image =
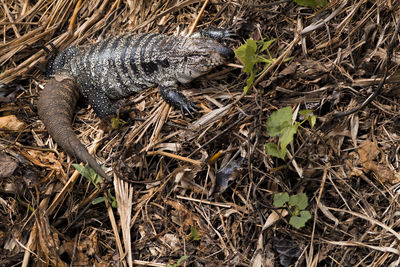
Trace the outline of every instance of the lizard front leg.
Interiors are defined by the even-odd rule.
[[[192,112],[197,114],[198,110],[198,109],[194,103],[189,100],[180,92],[177,89],[176,83],[166,83],[162,85],[160,85],[158,90],[160,94],[164,101],[173,106],[180,109],[182,114],[188,113],[188,115],[192,118],[194,117],[193,116]]]

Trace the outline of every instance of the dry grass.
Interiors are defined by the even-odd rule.
[[[279,266],[283,256],[282,247],[293,248],[286,259],[299,266],[399,266],[399,213],[399,110],[399,46],[397,41],[391,62],[386,62],[386,51],[400,14],[400,2],[391,0],[334,1],[319,11],[300,7],[291,1],[208,1],[193,0],[137,1],[65,1],[28,1],[0,0],[0,83],[1,119],[10,114],[22,121],[16,129],[0,130],[1,160],[11,162],[0,166],[3,177],[0,181],[0,266],[90,265],[105,266],[120,262],[124,265],[162,266],[175,262],[184,255],[190,255],[189,266]],[[104,203],[90,206],[88,211],[76,220],[77,216],[96,194],[97,189],[70,167],[74,161],[53,143],[36,113],[36,97],[46,81],[43,70],[47,57],[43,47],[51,50],[51,42],[59,51],[71,45],[87,44],[124,32],[158,32],[173,34],[211,26],[234,29],[240,37],[228,45],[235,49],[247,38],[260,39],[266,36],[277,39],[270,52],[278,60],[257,79],[255,87],[244,97],[242,91],[246,77],[236,65],[226,66],[182,88],[198,104],[203,114],[192,121],[162,102],[155,89],[150,89],[132,97],[137,109],[130,114],[129,124],[112,131],[109,120],[101,123],[92,110],[83,105],[77,111],[74,126],[79,137],[116,176],[134,181],[129,187],[119,180],[110,191],[122,203],[117,210]],[[282,161],[264,154],[265,143],[277,141],[266,134],[265,123],[272,110],[288,106],[312,109],[318,117],[317,128],[301,127],[289,149],[293,159]],[[313,218],[300,231],[289,225],[287,212],[275,210],[272,205],[273,193],[282,192],[307,193]],[[370,104],[358,112],[339,119],[332,119],[332,114],[356,107],[372,93],[381,79],[385,65],[389,63],[389,76],[379,96]],[[223,193],[215,185],[219,171],[232,159],[240,165]],[[5,176],[6,168],[16,163],[19,167]],[[197,230],[199,241],[191,237],[191,227]]]

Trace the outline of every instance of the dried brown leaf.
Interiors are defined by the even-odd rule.
[[[25,123],[17,119],[18,118],[14,115],[10,115],[6,116],[0,117],[0,129],[17,131],[20,130],[21,130],[26,127]]]

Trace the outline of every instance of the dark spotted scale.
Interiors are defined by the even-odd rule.
[[[119,106],[119,100],[152,86],[158,86],[160,94],[165,101],[191,116],[196,110],[196,106],[177,90],[178,83],[187,83],[232,59],[234,55],[233,51],[218,42],[233,36],[231,31],[219,29],[204,30],[189,37],[181,37],[156,34],[130,34],[114,37],[86,47],[71,47],[63,51],[49,63],[47,73],[55,77],[46,84],[39,98],[38,105],[39,115],[55,141],[69,153],[82,161],[86,162],[102,176],[107,177],[95,160],[89,155],[85,147],[79,142],[72,129],[71,123],[73,112],[79,92],[87,99],[100,118],[115,114]]]

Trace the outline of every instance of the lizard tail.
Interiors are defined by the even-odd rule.
[[[97,162],[89,153],[76,136],[71,125],[73,114],[79,95],[75,82],[72,78],[66,77],[62,79],[53,78],[46,84],[39,97],[38,104],[37,106],[40,119],[42,120],[53,139],[69,154],[79,159],[80,161],[88,163],[99,175],[106,179],[110,179]]]

